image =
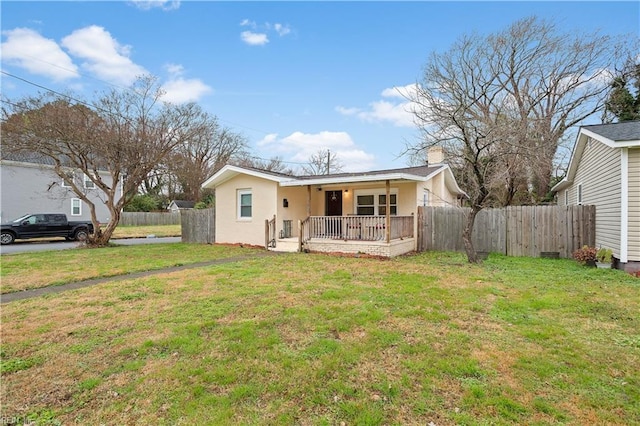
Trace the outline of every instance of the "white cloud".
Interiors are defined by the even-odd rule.
[[[300,132],[295,132],[290,135],[279,139],[277,134],[272,134],[268,135],[262,140],[257,143],[257,146],[264,149],[268,149],[273,153],[280,155],[287,156],[291,162],[306,163],[311,155],[315,154],[320,150],[329,149],[331,152],[336,153],[339,160],[344,166],[344,172],[350,172],[370,170],[375,166],[375,157],[356,146],[350,135],[345,132],[339,132],[324,131],[314,134],[308,134]]]
[[[251,45],[263,45],[268,44],[269,40],[266,34],[262,33],[256,33],[249,31],[245,31],[241,33],[241,38],[244,43]]]
[[[62,45],[73,55],[86,60],[81,66],[88,70],[101,79],[117,84],[130,85],[139,75],[148,74],[143,67],[136,64],[129,58],[131,47],[120,45],[104,28],[94,25],[77,30],[62,40]]]
[[[284,36],[290,33],[291,31],[291,29],[289,27],[279,23],[276,23],[274,26],[275,31],[281,36]]]
[[[65,53],[55,41],[44,37],[35,31],[27,28],[17,28],[13,30],[4,31],[3,34],[7,36],[7,40],[1,44],[0,49],[2,52],[2,60],[25,69],[33,74],[45,76],[56,81],[61,81],[79,77],[78,72],[78,68],[73,62],[71,58]]]
[[[275,33],[282,37],[292,32],[290,26],[279,23],[271,24],[270,23],[258,24],[254,21],[248,19],[244,19],[238,24],[242,27],[249,27],[253,31],[244,31],[240,34],[242,41],[249,45],[260,46],[269,43],[269,33]]]
[[[381,96],[387,99],[370,102],[366,109],[351,107],[338,106],[334,109],[339,113],[346,116],[355,116],[364,121],[373,123],[380,122],[389,122],[398,127],[415,127],[414,120],[414,116],[411,112],[411,103],[409,100],[416,89],[416,85],[411,85],[394,87],[385,89],[381,92]]]
[[[139,9],[144,10],[150,10],[154,8],[160,8],[165,11],[175,10],[180,7],[180,0],[132,0],[129,2]]]
[[[171,76],[179,76],[183,74],[184,72],[184,68],[182,65],[178,64],[169,63],[164,65],[164,67]]]
[[[164,101],[176,104],[199,101],[198,100],[203,96],[212,92],[212,88],[207,85],[198,79],[184,79],[180,77],[169,81],[163,84],[162,88],[165,92],[162,98]]]

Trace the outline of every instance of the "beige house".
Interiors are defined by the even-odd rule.
[[[227,165],[204,183],[203,188],[214,188],[216,195],[216,243],[237,243],[268,247],[273,250],[288,251],[306,250],[324,252],[361,253],[391,257],[416,250],[417,220],[417,207],[425,205],[434,206],[460,205],[460,201],[465,195],[457,184],[449,166],[440,163],[426,166],[356,173],[346,173],[317,176],[294,176],[257,169]]]
[[[605,247],[613,250],[616,267],[630,271],[640,270],[640,121],[584,126],[580,128],[570,162],[567,176],[551,189],[556,192],[559,205],[568,205],[583,204],[596,206],[596,248]]]

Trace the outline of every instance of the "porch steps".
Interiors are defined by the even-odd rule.
[[[276,248],[269,248],[269,250],[277,252],[298,252],[298,238],[291,238],[289,239],[280,239],[276,240]]]

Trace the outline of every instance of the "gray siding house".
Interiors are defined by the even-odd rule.
[[[640,270],[640,121],[584,126],[580,128],[569,165],[567,176],[551,189],[556,192],[559,205],[568,205],[583,204],[596,206],[596,248],[604,247],[612,249],[618,268],[630,271]]]
[[[28,158],[28,156],[10,157],[3,156],[0,162],[0,220],[4,223],[19,217],[27,213],[65,213],[70,220],[91,220],[90,209],[63,181],[54,171],[53,166],[43,158]],[[69,173],[73,175],[79,185],[84,188],[86,194],[96,205],[98,220],[103,223],[108,221],[110,217],[109,211],[104,203],[102,191],[95,189],[93,183],[82,173],[69,168]],[[103,180],[110,182],[109,174],[105,172],[101,174]]]

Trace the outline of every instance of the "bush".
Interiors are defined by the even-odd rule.
[[[597,259],[597,249],[594,247],[590,247],[586,245],[579,249],[573,252],[573,258],[583,265],[594,265]]]
[[[156,211],[160,209],[160,200],[154,196],[148,195],[144,195],[141,194],[134,196],[132,200],[122,209],[126,212],[147,212]]]
[[[612,259],[612,250],[607,248],[600,248],[597,252],[596,257],[598,262],[603,263],[611,263]]]

